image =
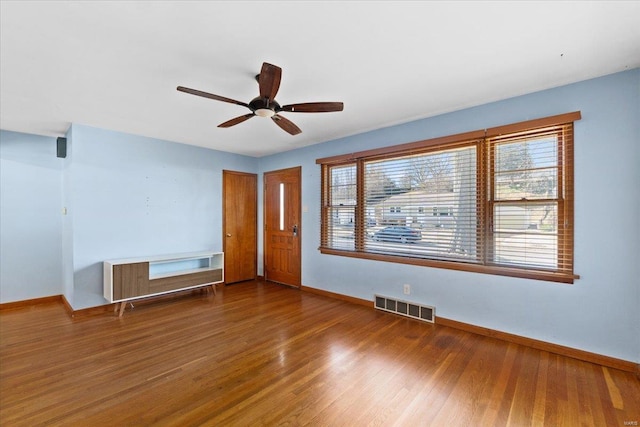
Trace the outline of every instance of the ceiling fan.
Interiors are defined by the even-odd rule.
[[[301,130],[292,122],[278,113],[283,112],[299,112],[310,113],[343,111],[343,102],[318,102],[291,104],[281,106],[275,99],[280,84],[282,71],[280,67],[264,62],[260,74],[256,75],[256,79],[259,85],[259,96],[247,103],[194,89],[178,86],[177,90],[183,92],[224,102],[240,105],[250,109],[251,113],[236,117],[218,125],[218,127],[227,128],[236,125],[256,116],[271,118],[280,128],[292,135],[301,134]]]

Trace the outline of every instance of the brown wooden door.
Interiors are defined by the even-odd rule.
[[[257,175],[223,170],[223,248],[225,259],[225,284],[255,279],[257,275]]]
[[[264,221],[265,225],[264,240],[264,264],[265,279],[276,282],[298,287],[301,285],[301,193],[301,167],[264,173]]]

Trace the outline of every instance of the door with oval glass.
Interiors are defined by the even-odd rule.
[[[301,286],[301,191],[301,167],[267,172],[264,175],[264,279],[296,287]]]

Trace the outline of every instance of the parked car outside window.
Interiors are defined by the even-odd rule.
[[[374,233],[373,240],[378,241],[388,241],[405,243],[416,242],[422,240],[422,234],[420,230],[405,226],[388,226]]]

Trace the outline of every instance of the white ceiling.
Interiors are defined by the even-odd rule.
[[[0,1],[0,129],[61,137],[72,122],[258,157],[603,75],[640,66],[640,1],[501,2],[271,1],[86,1]],[[282,104],[318,101],[343,101],[344,112],[315,114],[284,113],[304,131],[299,136],[288,135],[268,119],[256,117],[229,129],[216,128],[219,123],[249,112],[246,108],[178,92],[178,84],[246,102],[259,95],[255,77],[264,61],[283,67],[282,82],[276,99]]]

